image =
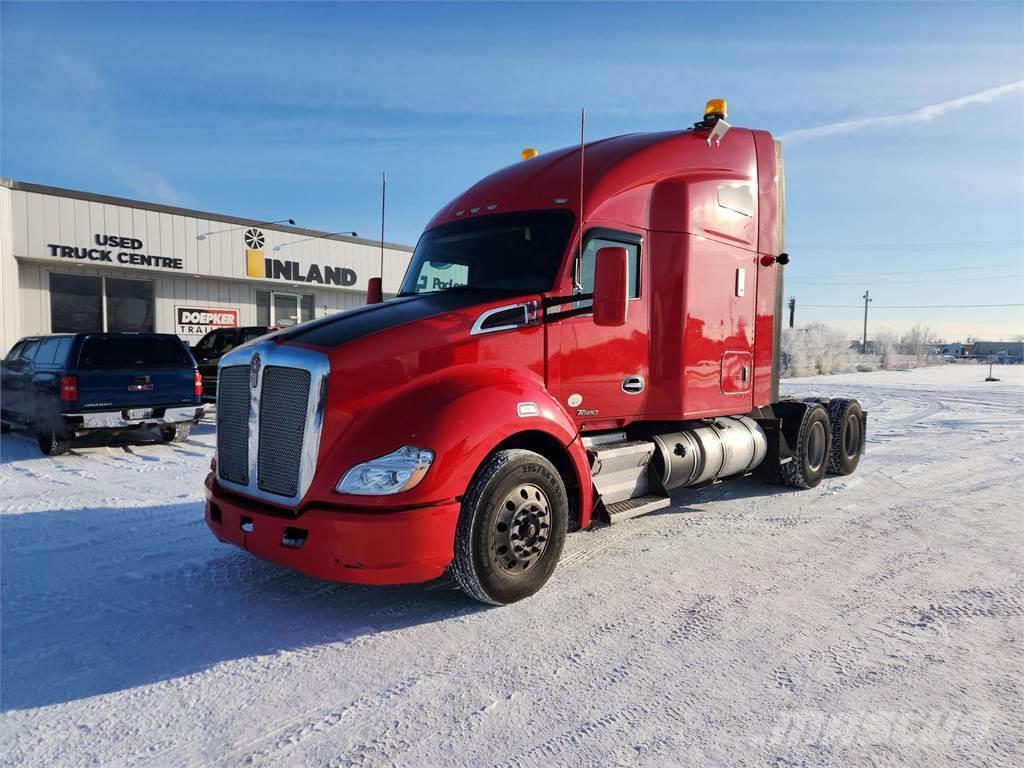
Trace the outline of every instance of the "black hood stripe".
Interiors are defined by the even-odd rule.
[[[303,324],[285,332],[275,335],[275,340],[289,341],[326,347],[336,347],[384,330],[490,301],[503,295],[488,290],[450,290],[394,298],[379,304],[369,305]]]

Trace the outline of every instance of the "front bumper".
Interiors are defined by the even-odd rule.
[[[191,405],[179,407],[153,407],[154,416],[140,419],[127,419],[127,410],[68,413],[62,414],[65,424],[72,429],[127,429],[137,427],[165,425],[200,420],[205,410],[200,406]]]
[[[426,582],[441,576],[452,560],[454,536],[460,508],[458,502],[408,510],[337,510],[313,505],[295,519],[268,512],[266,506],[257,502],[249,503],[234,494],[228,495],[213,480],[212,475],[206,480],[206,524],[219,540],[239,547],[258,557],[315,578],[355,584],[397,584]]]

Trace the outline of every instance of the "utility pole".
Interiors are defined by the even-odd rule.
[[[795,297],[789,297],[787,304],[789,311],[789,328],[794,328],[795,312],[796,302]]]
[[[864,311],[863,340],[862,343],[862,354],[867,354],[867,332],[868,310],[868,305],[872,300],[869,295],[869,291],[867,290],[862,298],[865,300]]]

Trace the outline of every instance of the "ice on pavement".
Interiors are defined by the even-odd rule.
[[[76,443],[71,455],[46,459],[26,437],[4,435],[0,465],[2,576],[1,763],[16,765],[540,765],[679,765],[1020,764],[1024,617],[1021,486],[1024,451],[1024,366],[998,367],[999,383],[984,383],[987,366],[954,366],[784,381],[787,393],[858,396],[869,414],[868,452],[855,476],[829,478],[814,490],[797,492],[744,479],[675,495],[673,507],[645,518],[572,535],[553,580],[532,600],[492,610],[465,599],[447,583],[371,589],[312,581],[215,542],[202,521],[202,484],[214,447],[213,424],[204,422],[182,445],[135,439]]]

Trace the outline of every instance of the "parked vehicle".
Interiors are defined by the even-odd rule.
[[[157,427],[164,441],[183,442],[202,415],[200,376],[187,346],[177,335],[111,333],[35,336],[18,341],[2,362],[2,420],[5,433],[12,425],[35,431],[41,450],[50,456],[67,452],[71,439],[93,431],[117,431]]]
[[[781,145],[766,131],[730,128],[722,101],[711,101],[702,120],[689,130],[614,137],[525,159],[480,181],[436,214],[419,240],[398,296],[381,302],[379,277],[370,282],[368,306],[301,325],[229,353],[220,361],[216,463],[206,482],[206,523],[217,537],[260,557],[319,578],[366,584],[423,582],[450,571],[464,592],[486,603],[505,604],[535,593],[553,573],[567,533],[600,521],[613,524],[670,505],[669,492],[755,472],[768,481],[812,489],[827,473],[853,473],[864,448],[866,417],[856,399],[781,399],[778,394],[782,303],[784,199]]]
[[[219,328],[208,332],[192,349],[202,380],[203,391],[202,396],[204,401],[215,401],[217,392],[217,370],[219,361],[224,355],[242,344],[252,341],[279,329],[268,326],[250,326],[245,327]]]

